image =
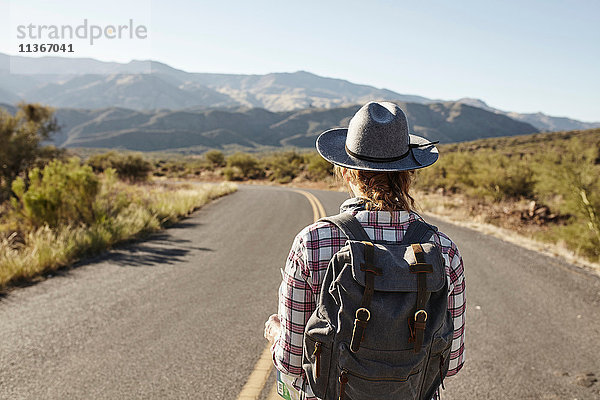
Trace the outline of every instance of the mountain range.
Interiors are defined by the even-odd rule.
[[[185,72],[160,62],[135,60],[128,63],[106,62],[88,58],[43,57],[39,58],[12,56],[0,53],[0,103],[13,104],[19,101],[38,102],[56,107],[87,109],[125,108],[143,113],[161,113],[161,109],[198,111],[202,109],[215,108],[235,112],[241,108],[260,108],[273,112],[283,112],[303,110],[317,110],[343,108],[373,100],[387,100],[425,105],[448,103],[412,94],[401,94],[390,90],[357,84],[344,80],[319,76],[305,71],[259,75],[200,73]],[[478,99],[464,98],[457,102],[529,124],[542,131],[600,128],[600,123],[590,123],[542,114],[522,114],[494,109]]]
[[[317,135],[330,128],[348,126],[349,120],[361,106],[353,105],[333,108],[312,108],[290,111],[270,111],[262,108],[214,109],[158,110],[144,111],[113,107],[96,109],[57,108],[55,116],[63,129],[52,137],[53,144],[62,147],[115,148],[143,151],[171,151],[200,153],[208,149],[256,151],[285,147],[314,148]],[[529,124],[514,120],[506,116],[457,102],[432,103],[428,104],[397,102],[407,115],[412,132],[430,139],[449,143],[481,138],[536,133],[537,129]],[[0,105],[13,114],[17,108],[10,105]]]
[[[85,59],[54,57],[33,58],[7,55],[0,53],[0,102],[11,103],[15,97],[59,107],[93,108],[98,107],[126,107],[141,110],[168,108],[177,109],[192,107],[257,107],[275,111],[286,111],[312,107],[326,108],[363,103],[373,99],[383,99],[423,103],[430,100],[420,96],[399,94],[391,91],[353,83],[339,79],[327,78],[303,71],[292,73],[274,73],[263,75],[248,75],[197,73],[189,73],[155,61],[132,61],[126,64]]]

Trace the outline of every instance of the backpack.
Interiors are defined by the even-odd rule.
[[[447,374],[454,327],[451,313],[447,310],[448,288],[444,261],[439,246],[428,241],[438,228],[418,220],[411,223],[401,243],[372,242],[358,221],[351,213],[342,213],[336,216],[320,219],[335,224],[348,238],[344,247],[334,254],[327,268],[316,309],[305,326],[303,349],[303,366],[307,382],[315,395],[321,399],[359,400],[378,399],[431,399]]]

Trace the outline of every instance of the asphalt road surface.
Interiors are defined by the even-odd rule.
[[[0,399],[236,399],[266,345],[262,335],[264,321],[276,308],[280,272],[296,232],[313,221],[313,212],[307,198],[296,192],[279,187],[241,186],[238,192],[211,203],[186,220],[142,242],[126,245],[39,283],[14,290],[0,299]],[[428,218],[457,243],[465,261],[467,299],[466,366],[456,377],[448,379],[443,399],[600,399],[600,375],[600,279],[565,263],[480,233]],[[311,190],[324,206],[327,213],[334,214],[346,196],[342,193]]]

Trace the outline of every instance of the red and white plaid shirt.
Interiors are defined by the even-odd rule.
[[[283,272],[283,280],[279,289],[279,300],[278,313],[281,323],[281,333],[271,349],[275,366],[283,373],[297,378],[294,383],[295,388],[305,388],[306,400],[318,400],[312,393],[309,387],[304,385],[304,372],[302,368],[303,337],[305,325],[315,309],[326,270],[332,256],[344,246],[346,238],[342,232],[332,224],[327,222],[316,222],[303,229],[295,238]],[[438,232],[431,239],[440,246],[445,261],[449,287],[448,307],[454,320],[454,334],[451,351],[449,368],[447,376],[455,375],[462,367],[464,362],[464,317],[466,307],[464,289],[463,262],[456,245],[444,233]],[[410,223],[417,219],[424,220],[416,212],[398,211],[370,211],[365,209],[363,201],[357,197],[342,203],[341,212],[352,212],[362,225],[371,240],[397,242],[401,241]]]

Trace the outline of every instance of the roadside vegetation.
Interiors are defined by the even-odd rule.
[[[149,174],[153,169],[152,164],[140,155],[112,153],[90,158],[87,162],[54,148],[41,145],[57,127],[50,109],[37,105],[23,105],[14,117],[0,110],[0,138],[4,147],[0,147],[1,174],[0,181],[0,289],[12,284],[28,281],[48,272],[69,265],[83,257],[98,253],[120,242],[138,238],[174,222],[211,200],[235,190],[235,185],[229,183],[196,185],[174,185],[149,182]]]
[[[300,151],[296,149],[254,153],[235,152],[226,154],[218,150],[211,150],[201,155],[176,155],[172,153],[153,152],[144,154],[144,158],[151,164],[151,175],[157,178],[180,179],[199,179],[203,181],[214,181],[253,182],[257,181],[284,184],[298,182],[326,182],[331,185],[335,185],[332,166],[313,151]],[[116,152],[110,151],[106,153],[91,155],[88,162],[92,165],[98,164],[96,160],[113,157]]]
[[[233,190],[232,186],[167,186],[168,181],[233,182],[250,182],[329,188],[339,187],[332,173],[332,166],[313,151],[286,150],[255,153],[209,151],[199,155],[184,155],[172,153],[138,153],[81,149],[69,154],[62,150],[40,145],[57,128],[50,109],[34,105],[22,105],[17,115],[0,114],[0,138],[6,145],[0,149],[0,245],[0,287],[15,279],[29,279],[37,274],[65,265],[85,255],[100,251],[120,241],[136,237],[174,221],[210,199]],[[418,203],[423,210],[447,215],[456,219],[471,219],[500,226],[538,240],[553,243],[593,262],[600,262],[600,128],[586,131],[559,132],[487,139],[439,146],[441,157],[437,163],[416,173],[415,185]],[[78,153],[82,159],[72,157]]]
[[[600,262],[600,128],[586,131],[559,132],[487,139],[440,146],[441,157],[437,163],[416,173],[415,188],[419,193],[418,202],[424,211],[436,212],[459,218],[469,218],[507,228],[534,239],[557,244],[593,262]],[[220,180],[302,185],[336,188],[338,183],[333,179],[331,166],[315,152],[301,152],[293,149],[277,152],[224,154],[216,149],[201,156],[168,159],[158,154],[153,154],[153,175],[206,180]]]
[[[535,238],[560,245],[593,262],[600,262],[600,129],[582,131],[546,133],[521,136],[497,138],[440,146],[441,159],[433,166],[418,172],[416,188],[427,194],[424,198],[425,208],[434,208],[445,202],[447,213],[467,211],[467,215],[482,217],[483,221],[519,231]]]

